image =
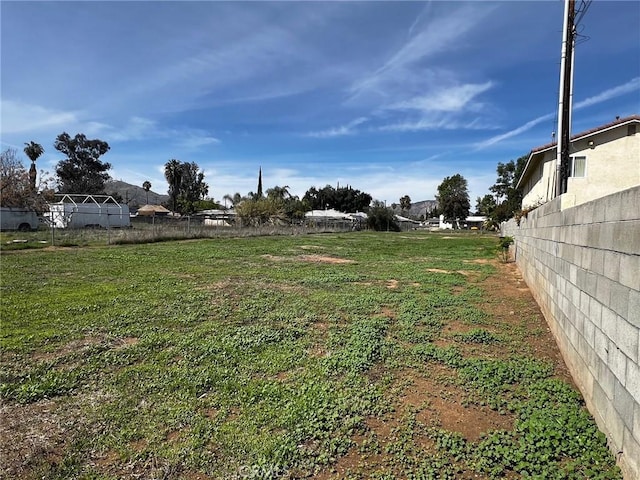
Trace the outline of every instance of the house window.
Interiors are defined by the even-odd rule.
[[[636,134],[636,124],[632,124],[628,125],[628,130],[627,134],[628,136],[632,136]]]
[[[586,157],[582,156],[571,157],[571,177],[586,177]]]

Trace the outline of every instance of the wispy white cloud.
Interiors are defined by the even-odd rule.
[[[196,151],[204,147],[219,144],[220,140],[210,132],[198,128],[164,125],[155,120],[134,115],[122,122],[116,120],[107,122],[90,119],[90,113],[82,111],[61,111],[39,105],[34,105],[12,100],[1,99],[2,117],[2,144],[9,146],[16,144],[21,145],[24,139],[32,139],[48,146],[57,135],[65,131],[73,135],[80,132],[90,137],[99,138],[109,143],[144,142],[157,139],[167,145],[185,152]],[[53,158],[52,162],[58,162]]]
[[[164,111],[185,111],[206,106],[280,99],[310,91],[342,74],[341,69],[326,65],[318,70],[317,64],[327,64],[322,46],[309,41],[317,25],[321,25],[334,14],[335,6],[322,4],[309,9],[292,4],[286,8],[266,2],[248,9],[243,5],[230,4],[219,8],[226,16],[208,19],[212,27],[188,34],[181,43],[185,46],[177,51],[174,47],[175,43],[172,39],[165,48],[170,54],[160,62],[150,65],[148,69],[135,72],[135,80],[121,93],[121,97],[152,105],[162,98]],[[286,28],[279,15],[287,15]]]
[[[574,110],[586,108],[638,90],[640,90],[640,77],[636,77],[623,84],[606,90],[598,94],[576,103],[573,106]],[[552,119],[556,114],[555,112],[540,116],[530,121],[519,127],[507,132],[490,138],[476,144],[476,149],[483,149],[525,132],[542,122]]]
[[[402,98],[408,94],[407,85],[420,84],[420,80],[427,69],[425,61],[451,50],[459,47],[459,39],[480,23],[489,10],[472,5],[466,5],[459,8],[447,9],[444,14],[432,15],[422,29],[401,46],[384,64],[371,74],[353,84],[350,89],[350,100],[370,95],[389,97],[395,99],[399,94]],[[410,29],[411,34],[416,28],[415,24]]]
[[[540,123],[552,119],[556,113],[551,113],[536,118],[517,128],[503,134],[497,135],[481,142],[477,143],[475,146],[477,150],[483,149],[501,142],[507,139],[518,135],[524,132],[529,130]]]
[[[367,117],[359,117],[345,125],[337,127],[319,131],[310,132],[304,135],[308,137],[319,138],[331,138],[343,136],[352,135],[357,133],[356,127],[364,123],[368,120]]]
[[[185,127],[169,127],[160,125],[157,121],[137,116],[133,116],[120,125],[116,126],[100,122],[90,122],[86,124],[85,132],[90,135],[103,136],[107,141],[120,142],[145,141],[155,139],[163,139],[172,141],[175,146],[183,149],[194,150],[207,145],[219,144],[220,140],[204,130]]]
[[[431,0],[429,0],[425,6],[418,15],[412,23],[407,33],[407,37],[411,37],[414,31],[418,26],[423,19],[427,17],[432,9],[433,3]]]
[[[2,112],[2,130],[3,134],[27,133],[34,133],[55,128],[64,128],[70,124],[75,124],[79,122],[78,112],[72,111],[64,111],[52,109],[19,101],[2,99],[0,102],[0,109]]]
[[[379,109],[377,117],[372,120],[366,117],[361,117],[345,125],[307,134],[307,136],[319,138],[330,138],[366,132],[409,132],[458,129],[473,130],[485,130],[493,128],[487,121],[481,120],[476,114],[471,119],[469,114],[479,112],[483,109],[484,104],[474,100],[477,96],[493,87],[494,82],[488,81],[483,83],[455,85],[435,88],[429,93],[393,103]],[[412,119],[395,119],[394,111],[413,114],[418,113],[418,118]],[[368,128],[359,130],[355,128],[366,122],[369,122]],[[381,121],[387,122],[381,125]]]
[[[220,143],[219,139],[209,135],[205,132],[201,130],[190,130],[181,138],[176,143],[177,146],[188,150],[195,150],[205,146],[211,145],[215,145]]]
[[[640,77],[635,77],[626,83],[612,88],[574,104],[574,109],[579,109],[584,108],[601,103],[616,97],[627,94],[640,89]]]
[[[450,115],[433,115],[428,118],[424,118],[414,121],[394,123],[380,126],[376,128],[377,131],[388,132],[411,132],[441,130],[486,130],[492,128],[477,119],[469,120],[459,120]]]
[[[431,22],[399,49],[396,53],[378,72],[379,73],[416,62],[449,50],[456,44],[455,40],[459,38],[481,21],[478,9],[470,6],[465,6],[459,9],[449,10],[445,15],[438,17],[433,17]]]
[[[469,74],[448,67],[438,59],[451,50],[459,49],[465,35],[482,23],[482,19],[492,10],[469,4],[444,9],[434,8],[430,3],[414,21],[408,32],[410,38],[399,47],[384,64],[368,76],[351,86],[347,104],[372,107],[377,121],[369,126],[368,131],[387,132],[409,132],[460,129],[477,129],[488,128],[493,122],[488,121],[483,111],[492,108],[485,103],[477,100],[480,95],[488,91],[495,85],[493,81],[474,82],[460,81],[463,76],[468,78]],[[471,119],[469,113],[475,113]]]
[[[458,112],[466,110],[478,110],[481,104],[471,102],[475,97],[493,87],[493,82],[488,81],[480,84],[466,84],[443,87],[434,89],[428,94],[411,98],[411,99],[398,102],[387,107],[388,109],[399,110],[415,110],[423,112]]]

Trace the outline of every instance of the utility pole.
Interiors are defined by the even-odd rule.
[[[556,182],[555,197],[559,196],[566,192],[570,163],[571,106],[572,102],[574,44],[575,40],[575,0],[565,0],[565,10],[563,26],[563,35],[560,78],[560,93],[558,117],[558,134],[556,168]]]

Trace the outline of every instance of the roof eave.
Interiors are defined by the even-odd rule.
[[[636,115],[632,115],[619,121],[585,132],[583,132],[571,137],[570,144],[614,129],[622,127],[631,123],[640,123],[640,116]],[[530,154],[529,158],[515,189],[521,189],[524,179],[529,176],[529,168],[532,161],[533,157],[546,152],[557,148],[557,142],[533,149]]]

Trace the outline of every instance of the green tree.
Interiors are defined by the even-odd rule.
[[[441,214],[443,214],[446,220],[455,223],[465,219],[469,215],[470,205],[467,180],[459,174],[450,177],[446,177],[438,187],[438,195],[436,196]]]
[[[165,177],[169,185],[169,193],[171,204],[173,210],[182,214],[190,214],[195,212],[197,208],[197,202],[204,199],[208,193],[208,186],[204,181],[204,173],[200,171],[199,166],[194,162],[181,162],[175,159],[171,159],[165,165]]]
[[[59,193],[101,194],[105,193],[105,183],[110,177],[106,172],[111,168],[111,164],[100,161],[100,157],[109,151],[110,147],[107,142],[97,139],[90,140],[83,134],[78,134],[72,138],[68,133],[64,132],[55,139],[54,148],[68,157],[57,163],[56,174],[58,178]]]
[[[197,202],[206,198],[208,191],[208,186],[204,181],[204,172],[201,171],[198,165],[194,162],[188,163],[186,162],[182,164],[182,174],[179,199],[179,212],[185,214],[191,214],[197,211]]]
[[[259,226],[278,218],[282,219],[284,216],[283,206],[281,202],[277,202],[272,199],[261,197],[262,198],[253,197],[242,202],[234,208],[237,215],[245,225]]]
[[[246,200],[246,197],[244,197],[238,192],[237,192],[233,195],[227,194],[223,196],[223,200],[225,200],[225,208],[226,206],[226,201],[230,202],[231,206],[235,208],[237,206],[244,200]]]
[[[216,209],[220,209],[221,205],[213,199],[209,198],[202,199],[204,200],[199,200],[194,203],[195,211],[210,210]]]
[[[298,196],[289,196],[285,201],[284,206],[284,210],[286,217],[293,221],[298,222],[304,219],[305,213],[311,210],[309,205],[305,200],[300,200]]]
[[[353,188],[351,186],[335,188],[330,185],[327,185],[321,189],[312,186],[303,196],[303,200],[307,202],[311,209],[316,209],[321,210],[326,208],[330,208],[345,212],[367,211],[373,198],[369,194]]]
[[[400,198],[400,207],[403,212],[410,209],[411,207],[411,199],[408,195],[404,195],[404,196]]]
[[[259,171],[259,175],[257,189],[256,198],[258,198],[258,199],[263,197],[262,175],[261,167],[260,167]]]
[[[35,163],[38,158],[44,153],[44,148],[39,144],[32,141],[25,144],[24,152],[31,161],[32,162],[30,168],[29,173],[30,187],[31,191],[36,191],[36,181],[37,173]]]
[[[497,205],[494,196],[487,194],[483,197],[477,197],[476,204],[476,214],[482,215],[490,217],[493,213]]]
[[[494,193],[497,198],[496,207],[493,212],[492,219],[497,223],[508,220],[513,217],[515,212],[521,209],[522,197],[522,192],[515,188],[519,179],[523,172],[529,155],[524,155],[514,161],[513,159],[506,163],[498,163],[496,171],[498,176],[494,185],[490,187],[490,191]]]
[[[148,194],[152,186],[150,182],[148,181],[144,181],[142,185],[142,188],[145,190],[146,194],[146,204],[148,204]]]
[[[281,200],[283,201],[290,197],[291,197],[289,190],[289,186],[285,185],[284,187],[277,186],[270,188],[266,190],[267,197],[276,200]]]
[[[370,229],[377,231],[400,231],[400,227],[396,221],[394,213],[391,209],[386,207],[384,203],[380,201],[374,201],[372,206],[369,209],[367,217],[367,224]]]
[[[170,199],[170,206],[171,210],[176,211],[178,210],[178,198],[180,191],[180,187],[182,180],[182,172],[181,161],[174,159],[170,159],[165,165],[164,174],[169,186],[168,192]]]

